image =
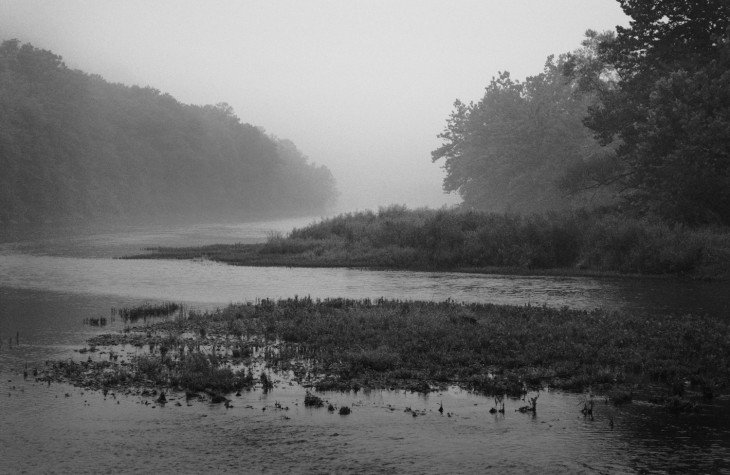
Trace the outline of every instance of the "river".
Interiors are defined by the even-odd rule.
[[[334,402],[353,405],[353,414],[341,416],[302,407],[303,388],[283,384],[267,395],[255,390],[236,399],[231,409],[203,404],[151,408],[134,396],[113,398],[63,385],[46,386],[22,378],[22,369],[36,367],[48,359],[79,357],[73,350],[84,346],[85,339],[99,332],[118,330],[113,325],[103,330],[83,325],[83,319],[109,315],[110,308],[163,300],[180,301],[207,310],[233,302],[294,296],[444,300],[582,308],[605,308],[635,312],[706,313],[721,319],[730,315],[730,288],[727,283],[701,283],[662,279],[566,277],[525,277],[348,269],[248,268],[205,262],[113,259],[154,246],[179,246],[262,241],[270,231],[284,232],[309,223],[311,219],[251,223],[78,228],[6,227],[0,234],[0,472],[224,472],[479,473],[491,470],[502,473],[730,473],[730,402],[719,398],[705,405],[698,414],[670,415],[654,405],[636,404],[621,407],[599,404],[594,420],[586,420],[579,411],[582,395],[542,391],[535,418],[514,411],[523,401],[508,401],[504,416],[488,414],[493,401],[456,389],[424,396],[390,391],[325,395]],[[450,417],[435,412],[441,402]]]

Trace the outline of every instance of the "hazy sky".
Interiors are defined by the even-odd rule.
[[[348,210],[371,208],[392,203],[435,206],[458,202],[458,197],[440,191],[444,173],[439,163],[431,163],[430,152],[440,145],[436,135],[443,130],[455,99],[478,101],[491,77],[506,69],[519,79],[540,72],[547,56],[577,49],[586,29],[606,30],[629,23],[615,0],[352,0],[0,0],[0,40],[15,38],[63,56],[66,65],[103,76],[109,81],[155,87],[185,103],[201,104],[230,103],[242,121],[266,128],[268,133],[292,140],[311,160],[331,168],[341,192],[340,209]]]

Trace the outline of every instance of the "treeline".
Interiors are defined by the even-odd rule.
[[[67,68],[58,55],[11,39],[0,46],[0,222],[78,221],[115,218],[130,219],[166,218],[170,219],[239,218],[316,213],[332,205],[337,194],[333,177],[327,167],[314,165],[292,142],[271,137],[257,127],[242,123],[227,104],[198,106],[182,104],[171,96],[152,88],[109,83],[98,76]]]
[[[434,161],[441,161],[446,171],[444,189],[462,195],[466,209],[527,212],[609,205],[643,215],[654,214],[667,221],[698,225],[711,223],[730,224],[730,75],[730,3],[724,0],[689,2],[677,0],[620,0],[622,9],[632,19],[629,27],[601,33],[589,30],[580,50],[548,58],[543,72],[519,82],[504,71],[488,85],[482,100],[468,104],[457,101],[441,137],[443,145],[431,153]]]

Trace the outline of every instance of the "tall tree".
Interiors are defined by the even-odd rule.
[[[444,190],[461,194],[466,206],[491,211],[512,210],[530,212],[571,207],[571,201],[565,198],[558,185],[567,171],[585,161],[600,148],[582,122],[590,97],[577,93],[578,84],[565,78],[563,72],[567,55],[557,58],[549,57],[542,73],[528,78],[523,82],[513,80],[507,71],[492,79],[481,101],[467,105],[458,100],[444,130],[439,136],[443,145],[431,153],[433,161],[442,160],[445,171]]]
[[[628,200],[638,208],[656,211],[669,218],[691,223],[716,222],[730,223],[730,74],[730,3],[726,0],[618,0],[623,9],[632,19],[628,28],[618,27],[615,40],[601,42],[600,62],[612,66],[618,79],[616,88],[596,88],[600,101],[590,109],[586,125],[595,131],[602,144],[615,143],[618,159],[624,164],[622,179]]]

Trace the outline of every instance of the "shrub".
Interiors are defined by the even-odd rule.
[[[314,407],[318,408],[324,406],[324,403],[322,399],[308,391],[307,391],[305,396],[304,403],[305,407]]]

